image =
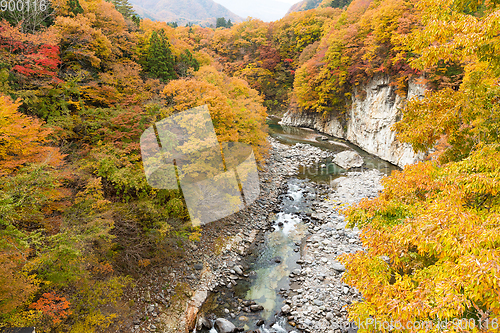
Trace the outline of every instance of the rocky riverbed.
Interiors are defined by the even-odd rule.
[[[299,266],[290,273],[290,284],[288,288],[281,288],[280,293],[284,300],[279,314],[292,328],[307,332],[339,332],[354,331],[347,318],[346,306],[353,302],[362,300],[360,293],[341,281],[346,268],[336,260],[339,255],[363,250],[359,238],[359,229],[347,229],[344,217],[338,210],[342,207],[356,203],[362,199],[376,196],[381,189],[380,180],[384,175],[376,170],[349,172],[343,177],[333,180],[330,185],[305,182],[299,183],[303,193],[315,192],[308,204],[310,213],[297,212],[295,216],[308,227],[301,246],[295,250],[301,252],[301,258],[296,261]],[[292,176],[298,169],[299,165],[321,163],[328,157],[333,157],[331,153],[306,144],[297,144],[291,147],[270,138],[274,169],[280,169],[283,175]],[[237,323],[248,320],[245,312],[256,312],[263,309],[240,299],[234,302],[233,307],[224,308],[227,320]],[[245,272],[237,265],[230,270],[229,289],[240,279],[244,279],[253,272]],[[252,332],[281,332],[282,327],[274,324],[275,320],[266,321],[261,320],[259,329]],[[264,229],[271,230],[276,222],[267,218],[268,224]],[[284,195],[289,197],[290,193],[282,191]]]
[[[287,299],[282,311],[296,327],[307,332],[346,332],[351,326],[347,318],[347,313],[345,307],[353,302],[362,300],[360,293],[340,280],[346,269],[336,258],[340,255],[346,253],[352,253],[363,250],[359,238],[359,231],[356,227],[352,229],[348,229],[343,215],[338,212],[338,208],[358,202],[363,198],[375,196],[381,189],[380,180],[383,175],[375,170],[364,172],[356,172],[348,173],[346,177],[340,178],[334,181],[335,190],[331,190],[326,201],[316,201],[313,209],[317,220],[315,225],[309,225],[306,243],[302,251],[301,268],[292,273],[292,285],[290,289],[282,292]]]
[[[258,251],[266,233],[275,230],[279,204],[287,194],[287,179],[296,174],[300,165],[322,164],[326,158],[333,158],[335,154],[307,144],[285,145],[270,137],[269,141],[271,146],[268,161],[259,174],[261,185],[261,194],[258,200],[248,208],[222,220],[203,226],[201,241],[184,245],[182,260],[154,271],[143,278],[143,282],[136,289],[132,300],[137,302],[137,311],[128,326],[132,332],[187,332],[193,329],[199,320],[199,326],[213,324],[216,317],[198,312],[212,291],[230,291],[254,274],[245,263],[245,257],[253,251]],[[305,225],[303,239],[294,250],[301,252],[296,267],[290,274],[290,285],[281,289],[281,320],[289,324],[290,331],[299,329],[308,332],[343,332],[348,325],[345,306],[362,298],[358,292],[340,281],[345,268],[335,259],[339,254],[362,250],[357,229],[345,229],[344,217],[337,211],[339,207],[357,202],[363,198],[375,196],[381,188],[380,181],[383,174],[375,170],[348,173],[345,177],[337,178],[329,185],[304,182],[300,186],[314,188],[308,198],[310,210],[308,214],[297,214],[297,218]],[[238,323],[238,319],[243,319],[262,310],[255,302],[235,299],[231,306],[224,308],[223,316],[226,321]],[[263,321],[259,323],[261,332],[273,332],[266,330],[273,325],[274,320]]]

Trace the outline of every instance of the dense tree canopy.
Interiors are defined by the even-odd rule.
[[[209,45],[215,30],[198,26],[172,27],[162,22],[138,20],[127,1],[77,0],[54,0],[50,20],[36,27],[19,25],[15,18],[2,16],[0,25],[0,326],[37,326],[37,332],[104,332],[129,311],[120,296],[131,282],[130,275],[137,275],[146,265],[159,266],[172,254],[171,243],[187,242],[200,232],[191,228],[182,195],[179,191],[153,189],[147,184],[142,165],[139,140],[145,129],[169,114],[200,104],[208,104],[220,140],[242,141],[254,145],[258,159],[262,159],[266,151],[264,124],[266,113],[261,96],[244,81],[216,70]]]
[[[406,101],[402,119],[394,128],[400,140],[411,144],[418,151],[430,151],[429,160],[397,172],[384,180],[385,189],[378,198],[365,201],[347,211],[351,222],[363,227],[364,252],[343,256],[348,269],[344,279],[363,293],[364,301],[349,307],[352,320],[400,318],[403,322],[460,317],[494,321],[499,319],[499,194],[500,72],[499,1],[403,0],[304,1],[300,10],[270,24],[252,18],[236,25],[220,17],[216,29],[139,19],[127,0],[53,0],[50,7],[29,17],[1,12],[0,26],[0,326],[35,326],[42,332],[104,332],[125,316],[128,305],[121,298],[124,290],[146,266],[159,267],[174,253],[171,246],[197,238],[198,231],[190,227],[187,209],[180,191],[152,189],[144,176],[139,141],[143,131],[157,121],[193,106],[208,105],[219,141],[240,141],[252,145],[259,162],[266,158],[266,112],[279,114],[289,109],[341,116],[350,106],[354,91],[362,97],[364,84],[377,75],[388,77],[395,91],[405,98],[409,80],[418,80],[428,88],[425,97]]]
[[[500,316],[498,296],[500,291],[499,275],[500,243],[499,232],[500,218],[499,183],[500,151],[499,130],[500,110],[498,101],[500,76],[498,57],[499,5],[494,1],[488,2],[432,1],[420,0],[415,3],[419,24],[391,38],[400,51],[396,58],[403,56],[412,68],[429,75],[429,89],[424,98],[409,100],[403,112],[403,120],[395,125],[399,138],[412,144],[416,151],[433,150],[432,160],[408,167],[385,179],[383,193],[376,199],[364,201],[348,210],[350,222],[364,226],[363,242],[369,250],[342,258],[349,269],[346,280],[359,288],[365,298],[364,302],[355,304],[351,309],[351,317],[363,320],[369,317],[382,321],[397,317],[405,328],[407,323],[419,321],[434,322],[462,318],[474,320],[476,331],[496,331],[498,326],[493,327],[487,323],[497,323]],[[436,85],[436,69],[440,69],[442,84]],[[458,78],[449,74],[458,70],[463,73]],[[427,331],[437,332],[439,328],[435,325]],[[461,331],[458,326],[451,331]],[[375,331],[374,326],[366,331]]]

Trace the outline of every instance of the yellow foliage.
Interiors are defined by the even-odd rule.
[[[91,210],[97,212],[104,210],[110,202],[104,198],[104,194],[102,188],[101,177],[96,178],[90,178],[84,190],[78,193],[75,200],[75,204],[79,204],[84,202],[90,205]]]
[[[194,74],[194,78],[171,81],[165,88],[163,93],[167,100],[167,109],[162,116],[176,112],[207,104],[212,117],[214,127],[220,142],[233,141],[238,141],[250,144],[257,148],[255,157],[259,160],[266,151],[265,128],[266,109],[262,105],[263,100],[255,90],[251,89],[245,81],[237,78],[231,78],[209,66],[204,66]]]
[[[488,320],[500,319],[500,303],[498,297],[500,290],[500,227],[500,200],[498,196],[500,189],[500,146],[481,147],[467,159],[439,168],[430,162],[422,163],[407,168],[402,172],[397,172],[384,180],[385,188],[381,196],[373,200],[366,200],[347,210],[350,223],[357,223],[364,226],[362,240],[368,251],[340,257],[349,269],[344,280],[360,290],[366,300],[351,306],[350,317],[362,321],[371,316],[380,321],[400,320],[404,324],[420,321],[452,320],[456,318],[480,318],[484,312]],[[438,332],[435,327],[429,332]]]
[[[0,311],[3,313],[9,313],[30,300],[39,289],[39,283],[33,276],[29,276],[26,272],[23,272],[22,267],[26,260],[27,251],[24,250],[20,252],[20,249],[14,245],[14,241],[3,235],[0,244],[7,243],[8,247],[1,249],[0,256]]]
[[[201,237],[201,227],[194,221],[192,221],[194,227],[192,227],[192,231],[189,235],[188,238],[190,241],[194,241],[199,242]]]

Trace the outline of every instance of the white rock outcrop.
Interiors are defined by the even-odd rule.
[[[391,86],[389,76],[380,76],[373,79],[366,85],[361,88],[367,93],[364,99],[359,96],[358,91],[353,91],[352,105],[342,121],[333,115],[324,119],[320,113],[295,113],[287,112],[283,117],[280,124],[290,126],[312,128],[324,133],[347,140],[372,154],[401,167],[418,162],[423,159],[425,155],[415,153],[409,144],[402,143],[396,140],[396,134],[391,128],[393,124],[400,120],[402,115],[401,110],[406,100],[395,93],[395,87]],[[409,83],[408,98],[419,97],[423,96],[425,89],[422,85],[418,84],[414,81]]]
[[[350,150],[346,150],[335,155],[333,162],[335,163],[342,168],[347,170],[351,168],[357,167],[361,167],[364,163],[363,159],[360,155],[355,152]]]

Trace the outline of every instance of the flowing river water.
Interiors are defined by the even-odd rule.
[[[279,314],[284,300],[280,292],[291,287],[290,273],[301,268],[296,262],[300,259],[308,227],[306,222],[313,223],[309,218],[312,212],[311,203],[325,196],[319,184],[329,185],[332,180],[343,176],[347,171],[334,164],[329,158],[318,164],[301,166],[297,174],[287,179],[286,190],[280,197],[280,204],[270,216],[274,227],[259,237],[250,255],[246,256],[242,265],[248,274],[248,278],[239,280],[236,286],[221,289],[211,294],[203,306],[202,313],[211,314],[211,318],[226,318],[238,327],[248,330],[260,329],[264,333],[276,333],[298,331],[297,329],[289,325],[287,319]],[[280,126],[277,119],[268,121],[269,135],[283,144],[292,145],[299,143],[311,145],[335,153],[348,149],[354,150],[363,157],[365,164],[357,170],[376,169],[387,175],[397,167],[370,154],[343,140],[327,136],[309,129]],[[241,311],[241,300],[252,301],[264,308],[262,311],[245,313]],[[265,325],[257,326],[259,320],[263,320]],[[213,328],[209,333],[218,333]]]

